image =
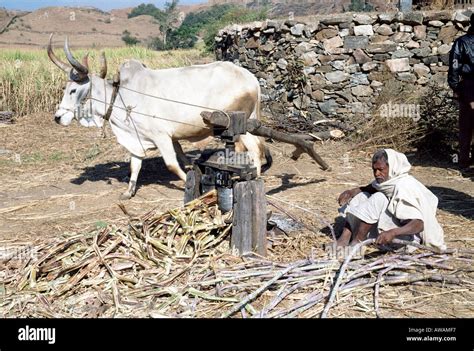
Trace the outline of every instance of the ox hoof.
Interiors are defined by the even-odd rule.
[[[127,192],[128,193],[124,193],[120,195],[119,199],[122,200],[130,200],[132,198],[132,194],[131,194]]]

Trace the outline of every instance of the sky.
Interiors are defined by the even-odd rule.
[[[132,7],[136,6],[142,3],[152,3],[157,7],[162,8],[166,0],[0,0],[0,8],[4,8],[12,10],[23,10],[30,11],[49,6],[92,6],[100,9],[106,11],[113,9]],[[208,2],[206,0],[181,0],[178,2],[182,5]]]

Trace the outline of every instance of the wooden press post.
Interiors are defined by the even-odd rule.
[[[231,242],[232,249],[238,251],[241,256],[251,252],[254,252],[265,257],[267,244],[266,235],[267,214],[266,211],[267,206],[265,194],[264,183],[263,179],[254,180],[239,182],[235,183],[233,189],[233,199],[234,205],[233,224]]]

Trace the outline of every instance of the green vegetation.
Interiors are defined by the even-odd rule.
[[[368,12],[373,11],[373,7],[371,4],[367,4],[365,0],[351,0],[351,4],[349,7],[349,11],[356,12]]]
[[[125,45],[132,46],[137,44],[141,41],[135,37],[131,36],[131,34],[128,30],[124,30],[122,34],[122,40],[127,44]]]
[[[215,5],[205,10],[194,13],[189,13],[179,27],[175,28],[177,25],[177,10],[178,0],[174,0],[170,3],[165,3],[165,10],[160,10],[152,4],[142,4],[132,10],[128,17],[135,17],[141,15],[149,15],[154,17],[160,25],[160,30],[163,32],[162,37],[154,38],[148,43],[148,47],[155,50],[162,50],[182,48],[192,48],[200,38],[203,38],[207,51],[214,51],[214,38],[218,30],[230,24],[248,22],[266,19],[268,9],[266,7],[256,10],[250,9],[232,4]]]

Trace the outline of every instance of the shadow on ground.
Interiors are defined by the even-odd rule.
[[[78,177],[71,180],[71,183],[79,185],[87,181],[95,182],[100,181],[107,181],[113,179],[123,183],[128,183],[130,175],[130,164],[127,162],[107,162],[109,163],[98,164],[91,167],[84,168],[82,173]],[[179,179],[176,175],[168,170],[164,162],[162,157],[157,157],[143,160],[142,167],[138,179],[138,187],[146,185],[156,184],[160,184],[173,189],[182,189],[170,183]]]
[[[456,215],[460,215],[470,220],[474,220],[474,198],[468,194],[455,190],[449,188],[434,186],[428,188],[438,197],[439,201],[438,208]]]

